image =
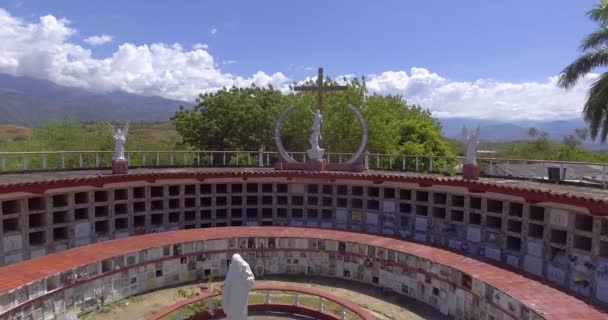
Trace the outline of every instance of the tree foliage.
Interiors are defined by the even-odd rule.
[[[585,36],[580,46],[580,48],[584,53],[569,65],[565,67],[560,76],[558,82],[559,86],[568,89],[572,88],[579,80],[592,71],[598,68],[606,67],[608,64],[608,0],[600,0],[587,14],[589,18],[599,24],[598,29]],[[604,143],[608,137],[608,72],[603,72],[589,90],[588,95],[583,111],[583,117],[589,126],[589,134],[594,140],[599,136]]]
[[[280,112],[289,105],[293,105],[294,109],[286,118],[281,131],[283,145],[290,151],[304,151],[309,148],[308,139],[312,123],[311,110],[315,111],[317,100],[316,92],[301,92],[285,94],[272,88],[250,87],[252,88],[225,88],[216,92],[199,95],[196,106],[192,109],[180,108],[172,118],[184,142],[193,148],[213,150],[256,150],[263,146],[266,150],[274,150],[274,126]],[[409,104],[400,96],[368,95],[364,81],[356,78],[347,82],[347,90],[325,94],[322,133],[322,147],[331,152],[353,153],[358,148],[361,137],[361,128],[357,118],[348,108],[349,103],[360,109],[368,125],[368,139],[367,150],[373,153],[390,153],[452,156],[453,152],[449,144],[442,137],[439,122],[432,118],[430,112],[419,106]],[[328,84],[335,84],[335,80],[327,79]],[[314,85],[313,80],[304,85]]]

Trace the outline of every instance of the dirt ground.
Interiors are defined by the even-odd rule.
[[[395,320],[446,319],[440,313],[420,302],[396,293],[386,293],[377,288],[371,286],[338,279],[326,278],[265,277],[264,279],[256,279],[256,283],[289,284],[296,284],[300,286],[316,288],[345,298],[373,312],[379,320]],[[91,320],[104,320],[108,319],[119,320],[142,320],[164,307],[183,299],[177,292],[179,288],[198,288],[201,284],[194,284],[186,286],[164,289],[128,298],[107,306],[99,310],[83,315],[78,319]],[[210,290],[219,289],[220,282],[202,284]]]

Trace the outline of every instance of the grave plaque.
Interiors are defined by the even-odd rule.
[[[562,209],[552,208],[551,211],[550,223],[552,225],[564,228],[568,227],[568,211]]]

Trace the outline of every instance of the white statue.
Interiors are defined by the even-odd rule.
[[[312,132],[309,140],[311,149],[307,151],[309,158],[314,159],[322,159],[324,153],[324,149],[321,149],[319,145],[319,140],[322,139],[321,134],[322,115],[319,109],[314,112],[308,108],[313,116],[313,121]]]
[[[252,289],[254,282],[254,276],[247,262],[238,254],[233,254],[231,261],[222,289],[222,306],[228,320],[246,320],[247,316],[248,292]]]
[[[128,122],[123,129],[117,128],[109,124],[112,136],[115,141],[115,149],[112,160],[121,159],[125,159],[124,154],[124,146],[128,132],[129,126]]]
[[[480,129],[478,125],[476,129],[477,130],[469,132],[466,126],[463,126],[462,133],[464,141],[467,145],[466,152],[466,157],[465,164],[477,164],[477,156],[476,158],[478,139]]]

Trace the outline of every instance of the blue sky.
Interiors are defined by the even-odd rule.
[[[33,74],[66,85],[79,86],[91,89],[121,90],[190,100],[193,92],[216,89],[223,84],[265,81],[281,85],[313,76],[318,66],[323,66],[330,75],[364,75],[378,80],[371,87],[378,92],[401,94],[410,100],[425,104],[440,116],[475,116],[486,119],[490,114],[460,112],[462,108],[483,108],[484,104],[493,103],[503,114],[517,113],[530,104],[538,104],[540,100],[551,101],[538,109],[560,109],[552,113],[540,113],[532,117],[565,118],[579,115],[585,87],[565,93],[549,86],[554,76],[579,53],[577,48],[582,37],[595,27],[584,15],[595,2],[590,0],[526,0],[490,1],[486,0],[438,1],[178,1],[67,1],[0,0],[0,6],[10,18],[16,20],[15,27],[24,30],[31,24],[41,24],[40,17],[51,16],[71,32],[53,44],[70,44],[89,51],[87,70],[76,74],[73,67]],[[158,60],[141,68],[154,69],[155,84],[141,82],[151,78],[142,75],[140,82],[126,83],[137,77],[137,71],[129,70],[130,76],[118,76],[114,65],[106,69],[114,75],[92,81],[93,74],[99,77],[101,66],[88,67],[115,55],[123,44],[133,45],[130,55],[154,43],[170,46],[178,42],[182,47],[170,51],[178,54],[192,52],[195,44],[209,56],[185,63],[209,70],[216,74],[191,74],[168,86],[160,82],[176,80],[175,70],[182,64],[159,66]],[[513,101],[506,99],[515,93],[503,91],[511,85],[526,86],[528,82],[538,86],[527,101]],[[8,66],[2,68],[0,51],[0,72],[32,76],[32,68]],[[483,95],[483,100],[459,104],[449,99],[464,99],[468,94],[454,91],[469,90],[468,95]],[[88,37],[107,35],[107,43],[84,42]],[[23,64],[44,54],[39,52],[26,60],[23,56],[11,57]],[[65,58],[67,64],[82,57]],[[32,47],[38,39],[32,36]],[[22,42],[14,47],[28,45]]]

